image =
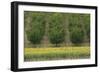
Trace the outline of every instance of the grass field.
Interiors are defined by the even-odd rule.
[[[55,47],[53,48],[25,48],[24,55],[24,61],[39,61],[52,60],[56,60],[71,59],[81,59],[90,58],[90,47]]]

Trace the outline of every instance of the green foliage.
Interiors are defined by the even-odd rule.
[[[33,13],[31,18],[32,20],[30,24],[30,28],[28,29],[26,33],[27,33],[28,40],[32,43],[35,44],[39,44],[41,41],[43,37],[44,33],[45,25],[45,21],[43,19],[44,14],[40,13],[42,14],[34,13]]]
[[[70,39],[72,43],[77,44],[81,44],[83,42],[84,38],[84,34],[82,30],[78,28],[73,27],[75,28],[71,30],[70,33],[70,38],[72,39]]]
[[[55,13],[51,15],[49,27],[49,38],[51,43],[56,44],[57,47],[57,44],[62,43],[64,40],[65,33],[64,30],[63,19],[62,15],[58,13]]]
[[[88,39],[90,39],[90,15],[88,14],[89,15],[84,15],[84,20],[83,18],[84,22],[84,26],[86,33]]]
[[[42,41],[41,40],[45,41],[49,41],[51,45],[51,43],[55,45],[56,43],[56,46],[59,46],[59,44],[63,44],[63,43],[67,44],[69,42],[65,42],[66,41],[69,39],[70,39],[69,41],[73,43],[74,44],[79,44],[84,43],[84,41],[87,43],[89,43],[90,37],[90,14],[86,14],[74,13],[59,13],[49,12],[51,13],[47,12],[37,12],[25,11],[24,14],[24,21],[25,29],[25,33],[27,37],[28,41],[30,41],[32,45],[41,44],[39,43],[44,44],[40,42]],[[47,38],[46,40],[43,38],[44,34]]]
[[[89,20],[90,18],[88,14],[87,15],[85,14],[70,14],[70,18],[69,29],[70,35],[70,39],[73,44],[79,44],[83,43],[86,38],[87,40],[86,36],[90,35],[90,30],[89,32],[90,28],[90,21]]]

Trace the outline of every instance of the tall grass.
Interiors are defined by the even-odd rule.
[[[25,48],[24,55],[24,61],[39,61],[50,60],[54,60],[69,59],[80,59],[89,58],[90,56],[90,47],[57,47],[53,48]]]

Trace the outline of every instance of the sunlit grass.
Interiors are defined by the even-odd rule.
[[[53,60],[68,59],[80,59],[89,58],[90,56],[90,47],[56,47],[52,48],[25,48],[24,55],[24,61],[40,61],[49,60]]]

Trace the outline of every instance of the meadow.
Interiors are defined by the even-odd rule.
[[[76,59],[83,59],[90,58],[90,47],[51,47],[47,48],[25,48],[24,53],[24,61],[39,61],[54,60],[58,60],[69,59],[73,59],[71,60]]]

